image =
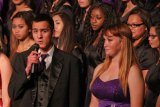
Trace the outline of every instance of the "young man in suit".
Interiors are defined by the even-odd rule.
[[[34,20],[32,24],[32,34],[35,41],[39,46],[39,49],[35,50],[35,46],[31,47],[28,51],[24,52],[17,57],[18,61],[17,59],[13,64],[14,71],[11,78],[9,86],[9,94],[11,98],[12,102],[12,107],[79,107],[80,105],[80,79],[79,74],[81,69],[79,60],[73,56],[72,56],[61,51],[54,46],[52,42],[52,35],[54,27],[53,21],[52,18],[47,15],[43,14],[39,14]],[[40,72],[40,67],[42,67],[42,65],[41,64],[39,68],[39,64],[43,61],[42,60],[44,61],[45,68],[43,68]],[[44,53],[47,56],[44,60],[41,57]]]

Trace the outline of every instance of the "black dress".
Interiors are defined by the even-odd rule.
[[[155,107],[157,99],[160,94],[160,63],[152,65],[148,72],[145,80],[148,87],[148,90],[146,94],[145,103],[145,107]]]
[[[97,45],[93,46],[92,44],[85,47],[87,48],[84,49],[85,55],[86,53],[87,68],[87,87],[86,92],[85,103],[85,107],[89,107],[89,105],[91,98],[91,93],[89,89],[90,83],[92,79],[94,71],[94,70],[96,67],[98,65],[104,61],[105,57],[105,53],[103,45],[104,41],[102,40],[102,36],[101,39]]]
[[[80,78],[81,92],[80,96],[81,95],[80,97],[81,99],[81,105],[79,106],[83,107],[84,103],[84,101],[86,93],[86,81],[87,71],[86,67],[87,69],[86,65],[87,67],[86,61],[86,57],[81,47],[80,46],[76,46],[72,51],[71,54],[78,58],[79,59],[81,63],[80,62],[82,69],[80,73]]]
[[[123,23],[127,23],[128,18],[131,12],[138,8],[137,6],[135,7],[127,13],[127,14],[122,17],[120,17],[120,21]]]
[[[156,63],[159,56],[157,51],[155,49],[151,48],[151,47],[148,42],[148,36],[146,35],[145,34],[141,41],[138,45],[139,46],[134,47],[135,51],[138,61],[139,65],[140,65],[140,69],[143,70],[149,69],[152,65]]]

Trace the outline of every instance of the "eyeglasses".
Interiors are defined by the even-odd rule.
[[[140,23],[142,24],[127,24],[129,27],[136,28],[142,25],[144,25],[144,23]]]

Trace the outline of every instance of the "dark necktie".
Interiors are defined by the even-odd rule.
[[[47,54],[42,54],[41,57],[41,61],[38,65],[38,69],[39,73],[41,73],[46,69],[46,65],[45,58],[49,55]]]

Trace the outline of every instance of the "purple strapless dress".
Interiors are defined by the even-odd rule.
[[[127,96],[124,96],[122,89],[120,85],[120,83],[119,79],[115,79],[108,81],[105,82],[103,81],[98,77],[94,82],[92,86],[91,90],[95,97],[97,97],[99,100],[99,107],[130,107],[130,100],[129,94],[128,92]]]

